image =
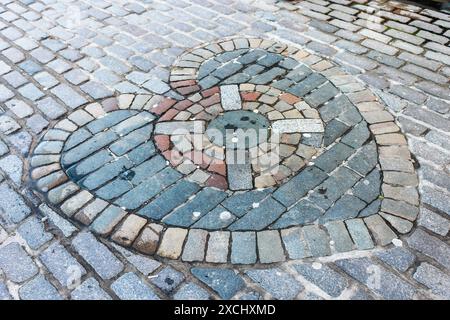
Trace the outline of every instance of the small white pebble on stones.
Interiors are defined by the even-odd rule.
[[[322,264],[319,262],[315,262],[312,264],[312,268],[316,270],[318,270],[322,268]]]
[[[258,208],[259,207],[259,203],[258,202],[254,202],[252,205],[253,208]]]
[[[402,240],[398,239],[393,239],[392,242],[394,246],[398,247],[402,247],[403,245]]]
[[[201,212],[196,211],[192,213],[193,215],[193,219],[195,220],[199,218],[201,214]]]
[[[223,220],[227,220],[231,218],[231,213],[227,211],[224,211],[220,213],[220,219]]]

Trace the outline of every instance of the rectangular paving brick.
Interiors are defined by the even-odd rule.
[[[373,261],[367,258],[357,258],[355,259],[345,259],[336,261],[336,264],[348,274],[367,286],[385,299],[402,300],[408,300],[413,298],[416,291],[414,287],[404,280],[385,268],[373,263]],[[374,272],[376,275],[374,278]]]
[[[280,187],[273,194],[274,198],[286,206],[289,206],[293,204],[301,198],[306,195],[308,191],[314,188],[324,181],[328,176],[325,172],[313,166],[307,168]]]
[[[319,226],[312,225],[306,226],[302,228],[303,233],[307,244],[312,256],[323,256],[330,255],[331,251],[329,245],[329,238],[325,231],[318,227]]]
[[[0,268],[4,273],[8,279],[16,283],[21,283],[29,279],[38,273],[38,268],[32,259],[20,245],[18,242],[13,242],[1,248],[0,249]]]
[[[229,186],[230,190],[243,190],[252,189],[253,185],[252,173],[251,162],[243,163],[227,164],[227,174]]]
[[[61,84],[51,90],[52,93],[54,94],[69,107],[73,109],[74,109],[88,102],[88,101],[71,88],[67,85],[63,84]]]
[[[241,103],[241,99],[237,85],[226,85],[220,87],[220,91],[222,108],[225,110],[238,110],[242,108]]]
[[[78,262],[60,243],[54,243],[40,254],[40,259],[46,267],[59,282],[62,286],[71,288],[74,284],[73,274],[79,275],[80,277],[87,273],[86,271]]]
[[[285,207],[271,197],[268,197],[261,202],[255,207],[237,221],[230,226],[229,227],[230,230],[262,230],[276,220],[286,209]]]
[[[89,278],[86,280],[74,290],[72,292],[70,297],[74,300],[111,300],[111,297],[102,289],[97,281],[93,278]]]
[[[25,300],[62,300],[62,296],[58,292],[54,286],[42,275],[39,275],[27,283],[19,289],[19,293],[20,299]]]
[[[100,149],[108,145],[112,142],[118,139],[118,137],[114,132],[110,131],[101,132],[64,154],[62,158],[62,163],[65,165],[70,165],[90,155]]]
[[[304,133],[319,133],[324,132],[323,124],[320,120],[312,119],[287,119],[283,120],[278,120],[272,123],[272,128],[273,130],[280,133],[293,133],[297,132]]]
[[[257,258],[256,253],[256,236],[255,232],[233,232],[231,242],[231,262],[237,264],[249,264],[256,263]]]
[[[199,186],[196,184],[185,180],[181,180],[174,185],[167,189],[151,202],[144,207],[139,211],[140,214],[154,219],[160,219],[166,215],[181,204],[188,200],[189,197],[199,190]]]
[[[266,231],[262,231],[257,233],[258,255],[261,263],[270,263],[284,261],[285,259],[284,251],[282,245],[280,236],[279,231],[275,230],[268,230]]]
[[[321,169],[327,172],[331,172],[345,160],[354,152],[354,149],[348,146],[341,143],[338,143],[318,157],[315,162],[315,165]]]
[[[435,260],[446,268],[450,268],[450,246],[435,237],[430,235],[426,232],[422,230],[417,229],[407,240],[409,246],[414,249],[422,253]]]
[[[281,230],[281,236],[285,247],[287,252],[290,259],[300,259],[305,258],[311,256],[311,254],[304,238],[304,235],[302,229],[298,227],[287,229]]]
[[[182,258],[183,261],[203,261],[205,256],[206,240],[207,240],[208,232],[204,230],[196,229],[190,229],[187,240],[183,251]]]
[[[415,280],[430,288],[433,293],[441,297],[446,299],[450,299],[450,278],[444,273],[437,268],[432,265],[428,263],[424,262],[417,269],[413,276]]]
[[[159,298],[150,286],[142,280],[135,274],[130,272],[123,275],[114,282],[111,286],[111,288],[118,297],[123,300],[159,300]]]
[[[205,259],[207,262],[216,263],[226,263],[228,258],[228,254],[230,238],[230,232],[226,231],[216,231],[209,234],[208,246]]]
[[[28,216],[31,212],[31,210],[24,201],[23,198],[4,182],[5,183],[0,184],[0,216],[4,222],[3,226],[7,227],[11,226],[20,222]]]
[[[167,167],[148,179],[144,181],[136,187],[128,192],[117,200],[116,199],[115,203],[122,207],[129,209],[136,209],[157,194],[162,190],[176,181],[181,178],[181,174],[177,171],[171,168]]]
[[[304,96],[320,85],[326,82],[326,78],[319,74],[315,73],[312,74],[305,79],[287,90],[288,92],[298,96]]]
[[[80,255],[95,271],[100,277],[106,280],[112,279],[122,271],[124,267],[123,263],[115,257],[109,249],[95,238],[91,233],[83,231],[72,240],[72,245]]]
[[[325,225],[329,234],[330,234],[331,239],[334,243],[333,245],[336,251],[340,252],[344,252],[349,251],[353,249],[353,243],[343,221],[334,221],[334,222],[330,222]]]
[[[157,254],[167,258],[176,259],[181,255],[184,242],[187,235],[187,230],[179,228],[168,228],[164,233],[160,245],[158,249]]]

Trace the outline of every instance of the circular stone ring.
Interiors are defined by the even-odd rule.
[[[179,99],[157,95],[121,95],[86,105],[56,123],[43,136],[34,150],[30,165],[32,183],[50,205],[41,205],[41,210],[55,210],[81,227],[85,226],[98,235],[145,254],[192,262],[250,264],[276,262],[387,245],[400,234],[409,233],[418,214],[417,178],[405,137],[377,97],[336,64],[293,47],[268,40],[239,38],[206,45],[185,53],[175,62],[170,78],[170,86],[184,97]]]

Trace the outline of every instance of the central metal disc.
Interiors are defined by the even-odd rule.
[[[207,129],[206,133],[208,137],[214,144],[228,148],[237,149],[249,149],[267,141],[269,122],[265,117],[257,113],[250,111],[240,111],[229,111],[211,121]]]

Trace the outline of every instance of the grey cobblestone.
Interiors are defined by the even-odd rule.
[[[36,218],[37,217],[32,216],[23,223],[18,229],[19,234],[26,240],[31,249],[36,250],[44,244],[51,240],[54,236],[50,233],[45,231],[43,223]]]
[[[74,290],[71,294],[71,299],[76,300],[111,300],[111,297],[100,287],[98,282],[93,278],[88,278]]]
[[[450,251],[450,247],[445,243],[441,241],[437,238],[430,235],[424,231],[420,230],[416,230],[407,240],[410,247],[434,259],[444,266],[448,268],[450,261],[448,253]]]
[[[378,294],[387,299],[396,299],[401,300],[413,298],[416,289],[402,279],[382,267],[378,265],[374,265],[371,261],[366,258],[359,258],[355,259],[337,260],[336,262],[337,265],[350,275],[367,286]]]
[[[76,279],[72,279],[72,274],[75,274],[80,277],[84,275],[86,271],[68,251],[61,245],[57,243],[54,243],[41,253],[40,258],[42,262],[52,274],[60,283],[61,285],[66,287],[70,287],[75,284],[70,281],[76,281]]]
[[[413,277],[419,282],[430,288],[433,293],[445,299],[449,299],[450,297],[449,293],[450,285],[450,277],[446,274],[441,271],[437,268],[425,262],[420,265],[415,272]]]
[[[133,273],[126,273],[115,281],[111,286],[112,289],[120,299],[125,300],[159,300],[159,298],[149,286],[149,285],[142,281],[138,276]]]
[[[76,236],[73,241],[72,244],[77,252],[91,265],[102,278],[107,279],[111,279],[123,270],[123,263],[119,260],[108,250],[106,246],[96,240],[92,234],[84,232]]]
[[[293,299],[305,288],[290,275],[284,271],[277,268],[271,268],[273,269],[257,270],[249,270],[245,273],[254,281],[271,295],[275,299]]]
[[[2,270],[10,280],[17,283],[21,283],[29,279],[38,273],[38,269],[36,265],[32,259],[28,255],[25,251],[17,242],[13,242],[1,248],[0,249],[0,267]]]
[[[39,275],[27,283],[19,289],[19,295],[21,299],[26,300],[62,300],[63,298],[58,292],[56,288],[42,275]]]

